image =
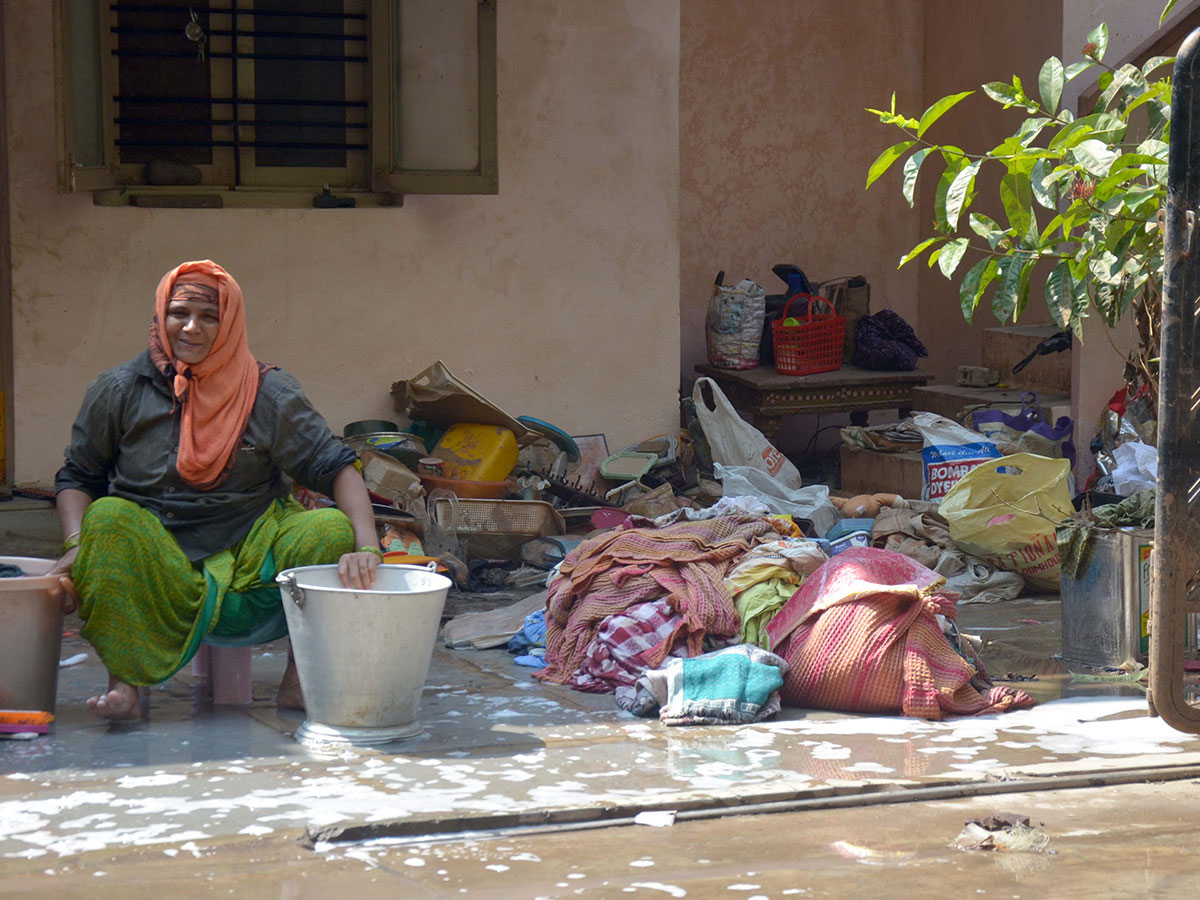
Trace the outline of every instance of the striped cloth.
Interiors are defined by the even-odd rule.
[[[767,627],[770,648],[790,664],[781,695],[786,705],[857,712],[895,714],[936,720],[948,715],[978,715],[1031,707],[1036,702],[1024,691],[991,685],[982,669],[978,673],[950,646],[936,618],[939,613],[952,621],[956,615],[956,596],[940,593],[945,579],[910,558],[891,551],[856,547],[835,557],[811,575]],[[972,683],[973,678],[983,689],[982,694]]]
[[[705,634],[730,637],[738,633],[739,619],[723,580],[730,566],[761,539],[776,535],[771,525],[763,519],[723,517],[683,522],[660,528],[639,528],[609,531],[583,542],[565,558],[548,595],[546,617],[547,633],[546,668],[534,673],[535,678],[564,685],[582,665],[588,648],[603,620],[634,605],[664,597],[681,619],[663,640],[642,655],[647,667],[659,667],[682,634],[691,656],[700,655]]]

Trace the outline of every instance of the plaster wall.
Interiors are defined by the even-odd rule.
[[[689,0],[682,5],[680,93],[680,251],[681,365],[684,378],[694,377],[694,364],[705,361],[704,319],[714,277],[724,269],[727,285],[749,277],[774,294],[784,289],[770,268],[777,263],[797,263],[814,281],[862,273],[871,282],[872,309],[890,307],[914,322],[918,307],[916,268],[895,269],[899,259],[917,240],[920,223],[894,184],[863,190],[870,162],[895,139],[865,108],[886,106],[894,89],[898,104],[914,107],[921,97],[922,0],[859,0],[853,3],[829,3],[818,0]]]
[[[1061,14],[1060,4],[1034,0],[1010,0],[1002,5],[986,0],[929,0],[925,5],[924,38],[924,92],[921,103],[902,110],[917,117],[928,105],[946,95],[967,90],[976,91],[941,118],[926,135],[933,142],[954,144],[973,154],[988,151],[1018,128],[1024,113],[1014,110],[1004,111],[979,88],[982,83],[1019,76],[1026,85],[1036,85],[1038,72],[1045,59],[1060,52]],[[950,281],[938,269],[911,263],[919,272],[919,332],[930,349],[931,358],[923,365],[935,374],[935,382],[954,383],[958,366],[980,364],[984,329],[1001,324],[991,312],[987,295],[969,324],[960,313],[959,287],[963,275],[980,257],[970,250]],[[979,197],[971,209],[1004,221],[998,190],[1001,173],[998,166],[982,168],[975,184]],[[930,168],[931,158],[922,169],[918,190],[922,224],[934,222],[933,197],[940,169]],[[1035,274],[1028,306],[1021,318],[1022,325],[1050,322],[1042,297],[1047,268],[1040,278]],[[888,177],[889,190],[899,190],[899,167]],[[932,227],[925,227],[920,237],[932,236]]]
[[[441,357],[454,373],[513,414],[535,415],[574,433],[605,433],[613,449],[677,426],[679,335],[679,0],[524,0],[499,6],[499,144],[501,191],[494,197],[408,196],[402,208],[341,210],[159,210],[94,207],[89,196],[56,193],[51,4],[42,0],[4,0],[12,245],[15,441],[10,457],[16,483],[51,481],[84,389],[97,372],[136,355],[144,346],[154,287],[164,271],[183,259],[210,257],[224,264],[244,287],[253,352],[293,372],[337,433],[350,420],[391,415],[390,386]]]

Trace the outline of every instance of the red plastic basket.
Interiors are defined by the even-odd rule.
[[[772,322],[772,330],[776,370],[782,374],[805,375],[838,370],[842,366],[846,324],[845,318],[835,312],[827,298],[800,293],[792,297],[780,317]],[[807,318],[797,325],[784,325],[792,305],[799,297],[807,300]],[[829,308],[829,313],[813,312],[819,302]]]

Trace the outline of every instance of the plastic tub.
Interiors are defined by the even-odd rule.
[[[28,575],[0,580],[0,708],[54,712],[64,618],[59,577],[44,575],[54,566],[55,560],[0,556],[0,564],[17,565]]]

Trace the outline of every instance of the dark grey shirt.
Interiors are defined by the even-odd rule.
[[[147,350],[134,360],[102,373],[88,388],[65,452],[65,464],[56,475],[55,492],[74,487],[96,498],[112,495],[132,500],[155,514],[176,539],[189,559],[199,561],[242,540],[271,501],[290,493],[290,479],[319,492],[331,494],[334,475],[357,459],[355,453],[338,441],[307,399],[295,377],[277,368],[267,372],[262,381],[233,467],[226,479],[213,490],[199,491],[183,480],[176,469],[180,416],[164,377],[154,369]]]

